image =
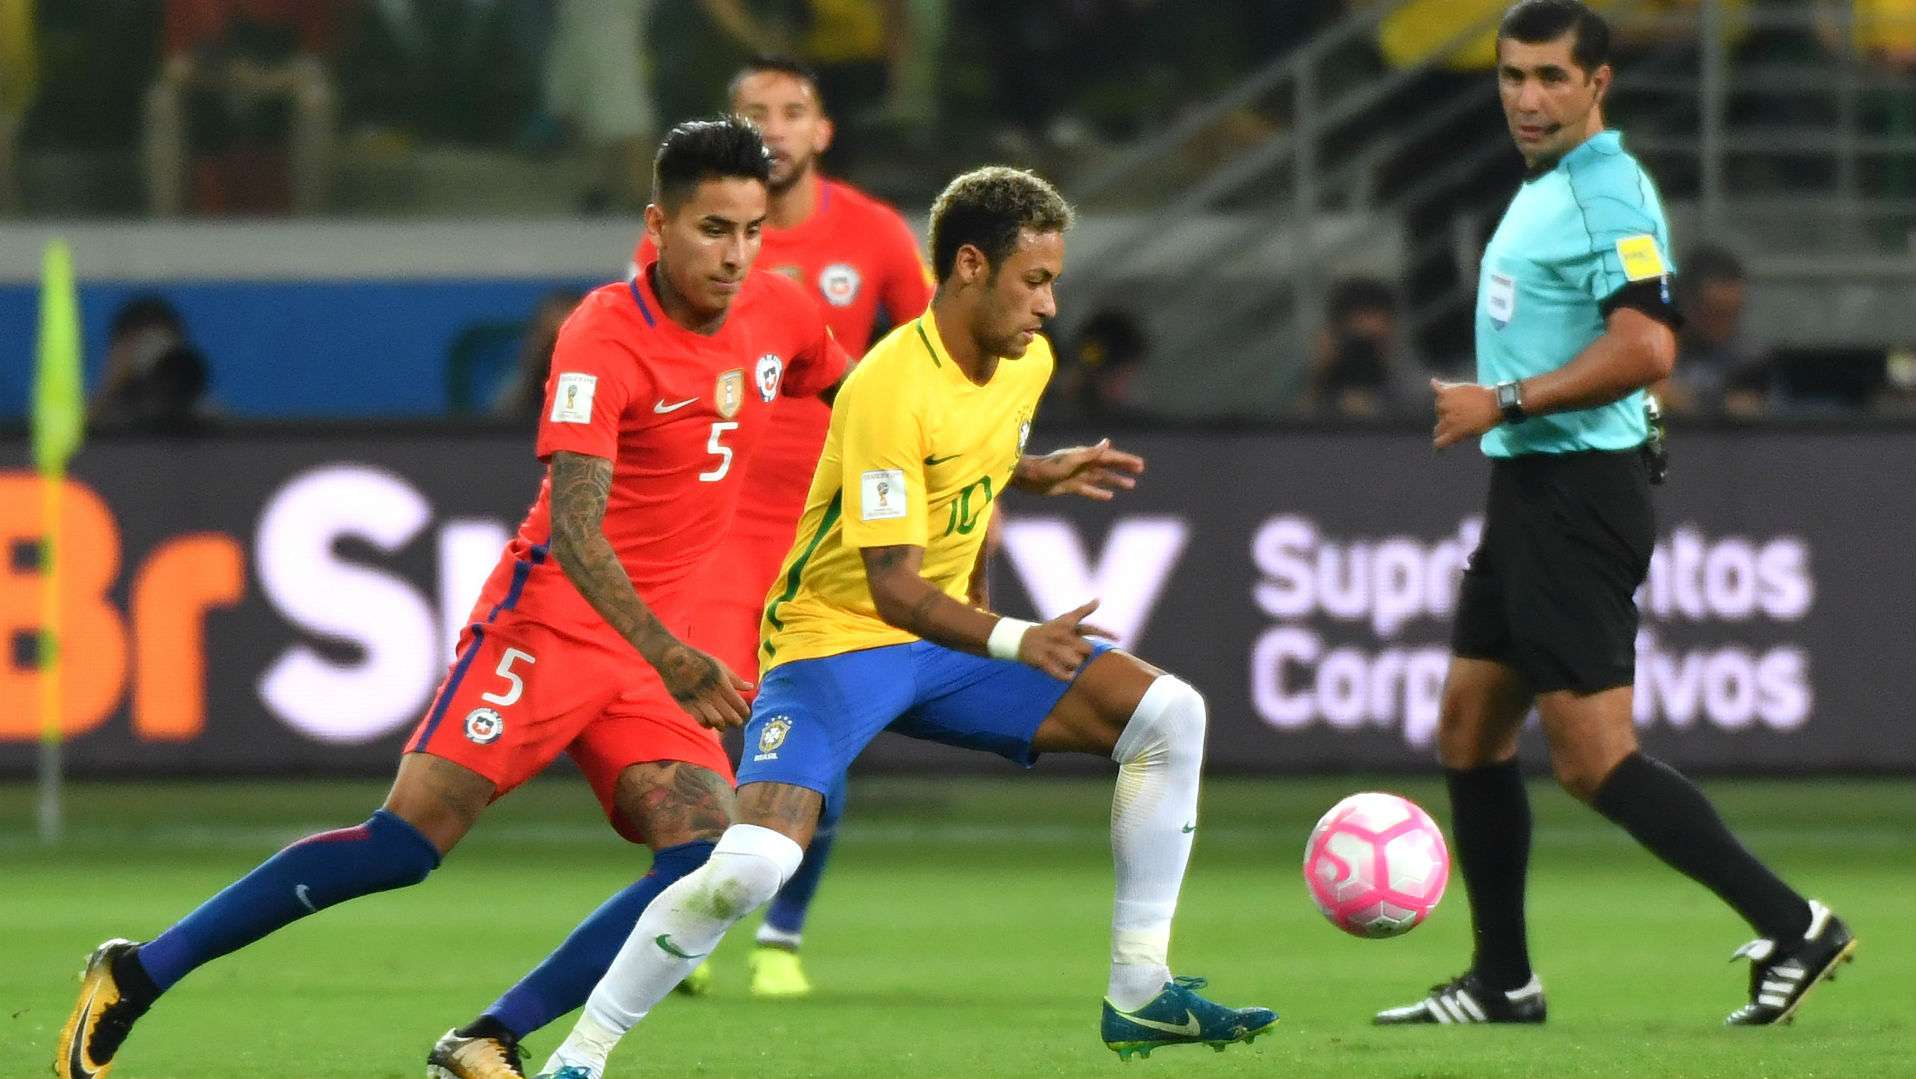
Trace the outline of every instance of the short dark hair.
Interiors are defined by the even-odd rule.
[[[1746,270],[1736,254],[1726,248],[1705,244],[1688,253],[1681,266],[1683,271],[1679,278],[1692,287],[1714,282],[1741,282],[1746,280]]]
[[[1541,44],[1557,40],[1567,33],[1574,33],[1571,49],[1572,60],[1586,73],[1593,72],[1610,59],[1610,33],[1607,21],[1579,0],[1521,0],[1506,11],[1498,28],[1498,40],[1506,38],[1526,44]]]
[[[955,177],[935,200],[931,210],[930,237],[934,275],[941,283],[953,270],[959,248],[968,244],[982,251],[995,274],[997,268],[1015,249],[1022,229],[1040,232],[1064,232],[1075,221],[1072,208],[1051,184],[1030,171],[1003,166],[985,166]]]
[[[1359,313],[1376,311],[1396,315],[1398,308],[1396,292],[1389,284],[1379,279],[1366,277],[1351,277],[1338,280],[1331,285],[1326,300],[1326,312],[1330,322],[1339,323]]]
[[[735,99],[744,81],[754,76],[764,74],[781,74],[805,83],[811,90],[821,112],[825,111],[824,99],[817,70],[795,57],[782,54],[758,54],[749,59],[732,77],[727,86],[726,99],[728,108]]]
[[[126,301],[112,316],[109,332],[109,339],[117,339],[129,333],[154,327],[169,330],[182,339],[187,335],[184,320],[171,302],[157,293],[142,293]]]
[[[757,127],[741,117],[726,115],[719,118],[681,122],[668,131],[658,148],[653,167],[654,200],[663,208],[672,209],[705,180],[721,178],[745,178],[769,184],[770,158]]]

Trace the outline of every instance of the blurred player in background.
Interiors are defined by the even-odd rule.
[[[1637,750],[1633,698],[1638,613],[1633,595],[1647,574],[1656,535],[1649,486],[1658,479],[1642,390],[1670,373],[1676,354],[1668,228],[1654,184],[1603,121],[1602,103],[1612,80],[1606,23],[1577,0],[1523,0],[1506,13],[1498,34],[1498,81],[1507,124],[1529,171],[1484,254],[1476,319],[1477,384],[1435,382],[1438,449],[1478,436],[1493,464],[1482,540],[1462,578],[1437,737],[1452,807],[1452,832],[1472,911],[1476,950],[1469,970],[1415,1002],[1378,1013],[1378,1024],[1544,1023],[1544,987],[1530,965],[1523,909],[1532,821],[1516,750],[1519,731],[1534,702],[1560,785],[1622,828],[1665,862],[1709,888],[1761,935],[1734,955],[1751,959],[1750,1000],[1727,1017],[1729,1025],[1764,1025],[1790,1019],[1806,994],[1856,947],[1846,927],[1825,906],[1797,894],[1737,841],[1703,793],[1677,771]]]
[[[743,67],[730,83],[730,110],[758,124],[772,157],[769,212],[763,233],[759,267],[791,278],[815,296],[836,338],[854,357],[861,355],[878,330],[917,317],[931,301],[931,280],[910,227],[897,211],[843,182],[822,176],[819,159],[835,133],[812,70],[786,57],[760,57]],[[756,673],[760,622],[768,592],[793,539],[830,421],[831,407],[816,398],[780,400],[763,445],[750,463],[732,529],[709,563],[695,637],[736,671]],[[803,924],[829,855],[845,799],[842,782],[829,796],[805,862],[769,906],[750,961],[752,994],[771,998],[803,996],[812,989],[797,959]],[[708,990],[712,972],[703,965],[680,988],[696,994]],[[649,237],[641,239],[634,263],[643,263],[651,252]]]
[[[1249,1042],[1276,1022],[1267,1008],[1227,1008],[1197,995],[1202,979],[1172,977],[1167,961],[1172,919],[1192,844],[1207,720],[1205,701],[1190,685],[1087,636],[1095,600],[1040,625],[1002,617],[966,603],[967,587],[996,497],[1007,487],[1104,499],[1130,486],[1143,461],[1102,444],[1031,457],[1022,452],[1034,410],[1053,369],[1053,353],[1039,331],[1051,316],[1071,210],[1051,186],[1030,173],[993,166],[957,177],[932,207],[932,248],[939,284],[930,311],[887,335],[852,374],[838,398],[797,538],[764,617],[763,686],[746,732],[738,817],[705,866],[666,890],[643,914],[571,1033],[543,1070],[547,1079],[600,1079],[612,1047],[718,944],[729,927],[773,896],[798,868],[826,797],[855,756],[882,730],[992,752],[1029,766],[1041,752],[1090,752],[1120,763],[1110,828],[1116,873],[1110,976],[1102,1013],[1102,1039],[1123,1056],[1170,1044]]]
[[[619,834],[654,848],[652,872],[595,911],[539,970],[488,1011],[505,1030],[535,1028],[576,1005],[643,908],[664,885],[703,863],[731,817],[733,771],[715,731],[744,722],[751,683],[687,642],[701,585],[696,569],[718,544],[743,484],[742,470],[768,424],[777,394],[810,396],[833,388],[848,363],[809,297],[779,275],[752,271],[766,209],[770,160],[755,127],[729,119],[680,125],[663,142],[655,162],[655,198],[645,216],[660,253],[634,279],[591,292],[560,331],[536,446],[550,473],[474,608],[453,666],[411,741],[385,805],[363,824],[295,842],[145,945],[109,940],[88,959],[79,1001],[60,1038],[55,1070],[66,1079],[104,1077],[133,1022],[185,975],[308,914],[359,896],[421,882],[472,826],[485,807],[567,752],[578,762]],[[508,1054],[515,1045],[447,1036],[434,1055]]]

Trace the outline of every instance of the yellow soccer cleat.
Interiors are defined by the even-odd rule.
[[[798,953],[793,949],[764,945],[755,947],[749,958],[751,977],[750,993],[755,997],[763,999],[794,999],[811,995],[813,988],[802,968]]]
[[[709,995],[713,990],[714,978],[710,962],[705,962],[694,968],[675,988],[674,992],[683,996],[700,997]]]
[[[81,990],[74,1010],[61,1033],[52,1067],[58,1079],[104,1079],[131,1026],[149,1008],[153,997],[131,998],[114,974],[113,962],[138,946],[132,941],[117,938],[101,944],[90,956],[81,974]]]
[[[516,1040],[489,1035],[461,1036],[455,1028],[442,1036],[429,1053],[426,1071],[427,1079],[526,1079],[521,1062],[525,1052]]]

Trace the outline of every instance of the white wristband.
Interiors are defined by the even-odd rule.
[[[1019,657],[1021,644],[1026,632],[1035,627],[1036,623],[1002,616],[990,633],[987,644],[987,654],[996,659],[1017,661]]]

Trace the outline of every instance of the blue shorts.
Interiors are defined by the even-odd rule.
[[[1028,768],[1037,758],[1030,744],[1035,731],[1071,686],[1023,663],[973,656],[922,640],[782,664],[765,676],[746,729],[737,783],[778,782],[828,794],[855,758],[882,731],[994,753]],[[1096,640],[1092,659],[1113,647]]]

